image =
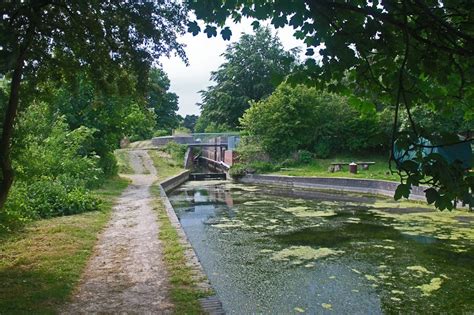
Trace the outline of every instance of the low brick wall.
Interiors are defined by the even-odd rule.
[[[376,194],[392,197],[398,184],[397,182],[393,182],[380,180],[361,179],[341,178],[309,177],[302,177],[278,175],[260,175],[252,174],[242,177],[239,181],[243,183],[256,184],[264,184],[288,187],[289,188],[318,189],[354,192]],[[415,200],[425,200],[424,190],[428,187],[413,187],[410,195],[410,199]]]

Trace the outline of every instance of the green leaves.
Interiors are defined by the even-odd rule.
[[[207,25],[206,26],[204,32],[205,33],[206,33],[208,38],[215,37],[217,36],[217,28],[215,26]]]
[[[222,64],[218,71],[212,73],[212,79],[217,83],[202,92],[202,114],[197,125],[202,130],[213,127],[212,124],[224,125],[231,129],[239,125],[239,119],[248,107],[251,100],[258,100],[269,95],[291,70],[294,64],[294,54],[284,50],[279,40],[266,28],[257,28],[255,35],[244,34],[237,43],[230,44],[224,55],[226,62]],[[224,28],[221,34],[226,38],[231,37],[230,29]]]
[[[435,202],[440,196],[438,192],[435,188],[429,188],[424,191],[428,204],[431,204]]]
[[[226,40],[230,40],[232,33],[229,27],[224,27],[226,28],[222,29],[220,33],[223,39]]]
[[[287,22],[287,17],[283,15],[281,16],[275,16],[271,21],[271,22],[275,27],[276,28],[281,28],[285,26]]]
[[[394,198],[396,200],[400,200],[402,197],[407,198],[409,197],[410,193],[410,186],[406,184],[399,184],[396,189],[395,191]]]
[[[196,21],[192,21],[188,23],[188,32],[192,33],[193,37],[194,36],[198,35],[201,30],[201,29]]]

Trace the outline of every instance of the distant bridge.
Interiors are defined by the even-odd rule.
[[[184,144],[188,146],[184,162],[185,168],[191,168],[197,159],[209,166],[212,169],[219,171],[226,171],[233,165],[235,158],[235,153],[234,151],[240,141],[240,135],[237,133],[192,133],[194,134],[178,135],[152,138],[152,144],[155,146],[163,146],[172,141],[180,144]],[[196,148],[201,148],[199,155],[195,156],[192,151]]]

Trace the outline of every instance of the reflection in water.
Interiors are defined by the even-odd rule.
[[[169,195],[183,227],[227,312],[234,314],[264,313],[283,314],[304,312],[312,314],[331,313],[362,314],[396,313],[427,313],[436,312],[459,313],[474,311],[474,253],[473,249],[474,237],[470,223],[474,214],[453,212],[445,213],[428,212],[418,204],[399,204],[392,201],[346,194],[331,194],[323,192],[293,191],[235,184],[222,181],[188,182]]]

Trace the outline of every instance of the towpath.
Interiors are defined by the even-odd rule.
[[[167,274],[162,256],[161,244],[158,238],[159,228],[153,208],[150,187],[157,180],[156,171],[151,160],[146,151],[142,150],[134,150],[129,152],[131,165],[134,170],[135,174],[127,176],[132,180],[132,184],[124,191],[113,210],[111,220],[101,235],[71,303],[63,309],[61,313],[131,313],[164,314],[171,313],[172,307],[168,293],[169,287]]]

